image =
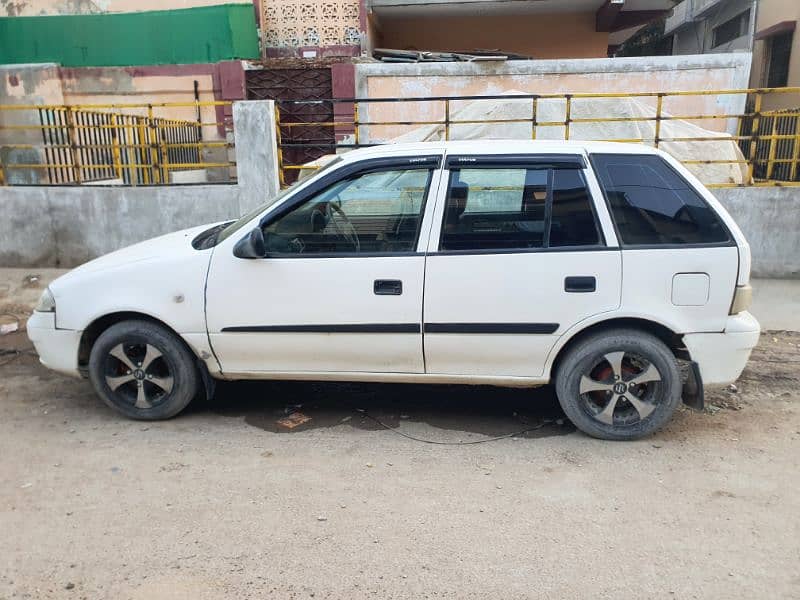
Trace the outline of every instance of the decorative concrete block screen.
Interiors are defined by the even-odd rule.
[[[359,0],[269,0],[262,3],[263,13],[264,42],[265,46],[274,48],[283,47],[308,47],[351,46],[360,44],[359,9]]]

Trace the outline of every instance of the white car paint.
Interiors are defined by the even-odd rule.
[[[238,259],[232,249],[264,216],[278,210],[315,181],[313,177],[255,216],[233,235],[208,250],[194,250],[190,241],[208,225],[163,236],[96,259],[55,280],[50,287],[56,302],[56,313],[34,312],[27,328],[45,366],[79,376],[79,344],[83,334],[102,318],[120,313],[141,314],[160,321],[181,336],[215,378],[271,378],[482,383],[506,385],[536,385],[549,381],[554,360],[568,341],[588,327],[615,318],[648,319],[682,337],[706,384],[724,384],[737,378],[758,338],[759,324],[746,312],[728,315],[735,286],[749,283],[750,249],[738,226],[717,200],[679,162],[648,146],[590,142],[481,141],[388,145],[346,153],[330,173],[368,158],[460,154],[659,154],[704,197],[730,230],[736,245],[716,248],[619,249],[615,228],[591,165],[583,171],[607,248],[600,251],[539,252],[452,256],[437,253],[447,182],[447,168],[436,171],[429,191],[415,255],[371,257]],[[419,332],[345,333],[222,332],[226,328],[260,323],[275,325],[329,323],[352,325],[363,323],[418,324]],[[557,323],[553,332],[537,335],[423,333],[425,323],[528,322]],[[707,302],[698,303],[696,290],[674,289],[675,276],[686,273],[708,275]],[[595,294],[564,294],[563,282],[566,275],[593,275],[599,283]],[[371,285],[375,279],[403,280],[402,296],[374,296]],[[673,302],[676,296],[689,295],[691,302]]]

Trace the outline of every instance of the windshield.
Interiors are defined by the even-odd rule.
[[[299,178],[295,183],[285,189],[280,191],[275,197],[239,218],[220,231],[216,238],[216,243],[220,243],[238,231],[250,221],[276,203],[294,191],[300,185],[306,182],[311,177],[309,176]],[[337,156],[318,169],[313,172],[313,178],[342,161],[342,158]]]

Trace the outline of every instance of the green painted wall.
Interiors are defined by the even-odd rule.
[[[174,10],[103,14],[0,18],[0,64],[55,62],[67,67],[98,66],[122,66],[209,63],[232,59],[259,58],[258,41],[253,3],[220,5]]]

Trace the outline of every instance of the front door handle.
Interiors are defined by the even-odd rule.
[[[402,280],[386,280],[380,279],[374,281],[374,294],[379,295],[402,295]]]
[[[588,293],[596,291],[596,278],[593,276],[567,276],[564,281],[564,290],[569,293]]]

